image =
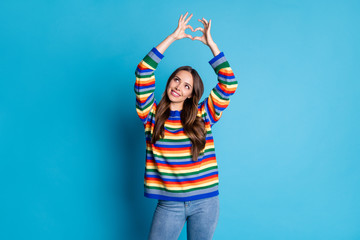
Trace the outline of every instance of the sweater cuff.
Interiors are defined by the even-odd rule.
[[[220,52],[220,53],[212,58],[209,62],[209,63],[216,72],[217,72],[218,69],[217,68],[220,64],[226,61],[226,59],[223,52]]]
[[[160,58],[160,61],[164,56],[164,55],[158,51],[159,50],[155,47],[153,47],[151,51],[159,58]]]
[[[224,53],[222,52],[220,52],[220,53],[212,58],[209,62],[209,64],[213,66],[216,61],[222,57],[224,57]]]

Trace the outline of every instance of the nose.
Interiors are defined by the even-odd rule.
[[[176,90],[179,90],[180,83],[178,83],[175,87]]]

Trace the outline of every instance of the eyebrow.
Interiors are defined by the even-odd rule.
[[[177,75],[174,76],[177,77],[181,80],[181,78]],[[192,87],[192,85],[187,82],[184,83],[186,83]]]

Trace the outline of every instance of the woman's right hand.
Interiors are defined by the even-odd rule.
[[[177,40],[184,38],[189,38],[193,40],[193,37],[190,35],[185,33],[185,31],[188,27],[189,28],[193,31],[194,31],[192,27],[193,26],[187,25],[187,24],[191,18],[193,14],[190,15],[188,19],[186,19],[186,17],[188,14],[188,12],[184,15],[185,16],[181,15],[178,22],[178,26],[176,30],[171,34],[174,39]]]

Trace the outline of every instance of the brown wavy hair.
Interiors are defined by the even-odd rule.
[[[168,80],[161,100],[157,106],[155,117],[155,124],[152,139],[151,141],[153,145],[159,139],[164,137],[164,125],[165,121],[169,118],[170,114],[170,104],[171,102],[167,94],[168,85],[178,72],[182,70],[185,70],[191,73],[193,78],[193,86],[192,97],[188,98],[184,101],[183,108],[180,115],[182,125],[185,133],[190,139],[192,144],[191,149],[192,160],[197,161],[201,150],[204,149],[206,141],[206,132],[204,120],[200,117],[197,116],[198,110],[198,103],[201,98],[204,91],[204,86],[202,80],[197,71],[190,66],[181,66],[174,71],[170,76]]]

